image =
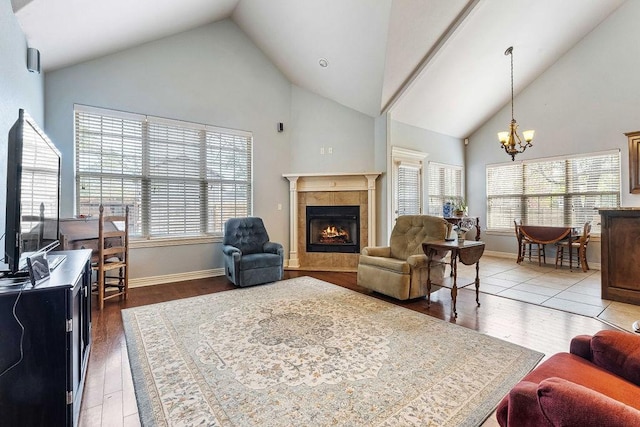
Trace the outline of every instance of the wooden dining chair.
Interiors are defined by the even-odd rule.
[[[571,256],[575,257],[576,265],[581,265],[583,271],[585,272],[589,270],[586,254],[588,244],[590,239],[591,223],[592,222],[588,221],[584,224],[582,235],[562,241],[556,243],[556,256],[555,267],[558,268],[558,262],[562,268],[563,260],[569,260],[569,252],[571,252]],[[567,250],[571,245],[571,251]],[[565,247],[567,251],[565,254]]]
[[[105,300],[117,297],[127,299],[128,293],[128,273],[129,259],[128,248],[129,244],[128,237],[128,225],[129,208],[126,206],[124,216],[110,215],[105,215],[103,204],[99,209],[97,259],[92,264],[92,268],[96,273],[96,280],[92,287],[92,291],[98,298],[99,310],[103,309]]]
[[[545,245],[531,240],[524,235],[522,233],[520,229],[522,222],[519,218],[514,220],[515,232],[518,244],[518,251],[517,263],[522,262],[527,254],[530,262],[532,258],[532,252],[535,251],[538,259],[538,264],[541,265],[542,259],[546,265]]]

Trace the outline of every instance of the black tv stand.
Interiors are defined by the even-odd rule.
[[[0,337],[0,372],[20,360],[18,364],[0,377],[0,411],[3,426],[77,426],[83,388],[91,344],[91,269],[90,264],[91,250],[62,251],[67,257],[64,263],[52,272],[50,278],[33,288],[28,278],[24,286],[0,287],[0,323],[2,330]],[[17,317],[24,326],[24,336],[21,340],[21,329],[14,316],[14,306]],[[24,354],[21,360],[21,346]]]

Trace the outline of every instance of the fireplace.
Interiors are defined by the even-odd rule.
[[[356,205],[350,206],[306,206],[306,232],[307,237],[306,252],[323,252],[356,253],[360,253],[360,206]]]

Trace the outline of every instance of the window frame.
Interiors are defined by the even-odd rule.
[[[239,204],[228,211],[230,216],[239,216],[239,208],[243,215],[252,215],[254,194],[253,151],[253,136],[250,132],[185,121],[74,104],[75,196],[75,209],[77,215],[84,214],[82,206],[89,206],[89,212],[94,200],[103,201],[102,184],[96,196],[84,196],[81,184],[89,179],[100,180],[111,177],[117,180],[139,180],[139,188],[133,197],[139,211],[134,214],[138,229],[131,235],[132,247],[148,247],[219,242],[223,234],[224,215],[213,218],[214,203],[208,199],[215,195],[217,201],[224,202],[229,196],[227,192],[213,190],[228,184],[242,187],[242,197]],[[102,121],[96,129],[100,130],[95,136],[99,142],[90,141],[89,146],[98,147],[99,154],[94,154],[93,164],[86,166],[82,162],[82,150],[89,151],[89,147],[81,148],[82,140],[78,130],[84,113],[96,120],[114,119],[131,121],[142,130],[128,141],[134,147],[135,156],[123,149],[119,156],[123,159],[131,159],[136,167],[127,167],[123,161],[121,166],[112,163],[123,170],[132,169],[133,173],[104,173],[103,139],[106,133]],[[168,187],[188,182],[201,188],[196,193],[180,193],[192,211],[190,215],[180,212],[174,219],[167,204],[167,214],[161,220],[166,223],[162,233],[150,233],[151,221],[152,187],[160,183]],[[172,158],[170,154],[171,148],[182,144],[189,153],[182,161],[160,169],[149,166],[153,154],[166,148],[165,158]],[[176,219],[184,222],[183,228],[172,234],[167,224]],[[162,135],[153,141],[150,129],[159,130]],[[198,158],[198,165],[185,172],[194,158]],[[245,162],[236,172],[236,151],[241,164]],[[180,132],[191,135],[186,140],[180,138]],[[129,204],[127,199],[121,199],[123,204]],[[86,197],[95,199],[87,201]],[[228,155],[231,151],[231,162]],[[161,133],[166,129],[166,135]]]

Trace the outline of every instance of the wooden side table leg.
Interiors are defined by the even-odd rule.
[[[431,281],[430,277],[431,269],[432,257],[433,253],[430,249],[428,256],[427,271],[427,308],[431,307],[430,306]]]
[[[454,268],[454,261],[452,257],[450,264],[451,269],[450,273],[450,277],[452,277],[454,274],[453,270]]]
[[[475,280],[476,296],[476,300],[478,308],[480,306],[479,295],[479,283],[480,285],[479,276],[479,262],[480,261],[476,262],[476,276]]]
[[[458,318],[457,317],[457,310],[456,306],[458,289],[457,288],[457,251],[452,251],[452,259],[453,279],[453,283],[451,291],[452,302],[453,306],[454,317]]]

